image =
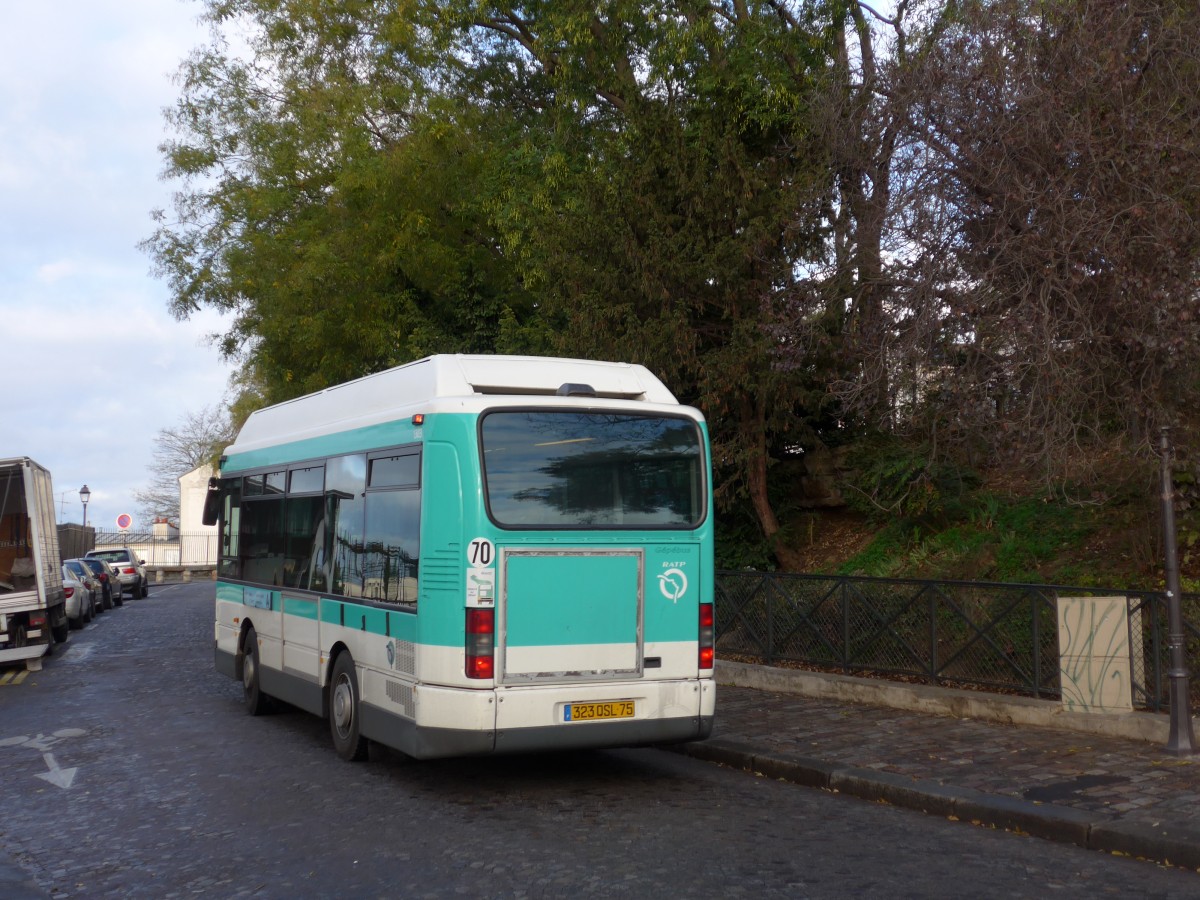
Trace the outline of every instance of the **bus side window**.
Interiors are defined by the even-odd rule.
[[[363,453],[329,459],[326,463],[325,488],[325,514],[326,568],[331,592],[350,597],[363,597],[362,557],[364,553],[363,527],[367,461]]]
[[[400,603],[416,603],[417,596],[420,538],[420,453],[410,450],[394,453],[373,455],[369,462],[366,498],[363,572],[364,595],[375,599]]]
[[[241,509],[240,543],[243,577],[247,580],[264,585],[281,586],[284,566],[285,548],[283,521],[283,495],[279,493],[243,502]]]
[[[368,493],[366,507],[366,532],[364,542],[364,595],[375,599],[404,603],[415,603],[417,598],[419,551],[420,492],[416,490],[387,490]]]
[[[314,538],[320,528],[324,515],[324,496],[288,497],[286,503],[287,531],[286,548],[283,576],[283,584],[290,587],[309,588],[309,574],[312,562]]]
[[[241,569],[239,555],[240,512],[242,483],[241,478],[222,479],[221,486],[220,541],[220,575],[226,577],[241,578]]]
[[[310,591],[325,592],[329,591],[327,560],[326,530],[324,517],[318,523],[312,539],[307,577],[307,584]]]

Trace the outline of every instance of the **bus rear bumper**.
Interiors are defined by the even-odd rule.
[[[647,746],[702,740],[710,736],[713,726],[713,715],[664,719],[581,723],[573,726],[563,725],[527,727],[503,730],[497,733],[495,753],[510,753]]]
[[[709,737],[713,729],[716,685],[710,678],[673,681],[616,682],[608,684],[550,685],[475,691],[462,691],[421,684],[414,693],[419,697],[415,720],[370,702],[362,704],[363,733],[413,757],[425,758],[643,746],[697,741]],[[634,717],[593,721],[568,721],[563,708],[573,702],[605,702],[618,698],[631,699],[635,705]],[[475,728],[452,727],[461,722],[474,722]]]
[[[364,703],[361,709],[362,731],[368,737],[417,759],[430,759],[498,754],[617,748],[660,745],[702,740],[711,735],[714,720],[712,716],[699,716],[673,719],[590,723],[573,726],[540,726],[508,729],[500,731],[476,731],[422,726]]]

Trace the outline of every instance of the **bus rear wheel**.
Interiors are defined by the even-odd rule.
[[[251,626],[245,635],[242,671],[244,705],[248,714],[252,716],[264,715],[272,710],[273,706],[270,698],[262,692],[260,684],[260,656],[256,632]]]
[[[342,652],[335,663],[330,684],[329,711],[330,728],[334,747],[339,756],[348,761],[361,761],[368,757],[369,741],[361,735],[359,693],[355,667],[350,652]]]

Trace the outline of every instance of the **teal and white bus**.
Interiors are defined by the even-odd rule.
[[[221,559],[216,590],[215,659],[217,670],[242,682],[247,712],[260,715],[279,699],[328,719],[335,748],[346,759],[363,759],[370,739],[417,758],[658,744],[706,738],[713,724],[713,507],[707,429],[701,413],[681,404],[655,376],[639,365],[527,357],[444,355],[429,357],[251,414],[210,485],[205,519],[220,526]]]

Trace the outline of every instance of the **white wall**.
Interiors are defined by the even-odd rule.
[[[180,477],[180,506],[179,531],[183,538],[181,545],[181,565],[215,563],[215,552],[218,529],[215,525],[207,526],[202,523],[203,511],[209,478],[217,474],[210,466],[202,465]],[[208,540],[199,539],[201,535],[210,536]]]

